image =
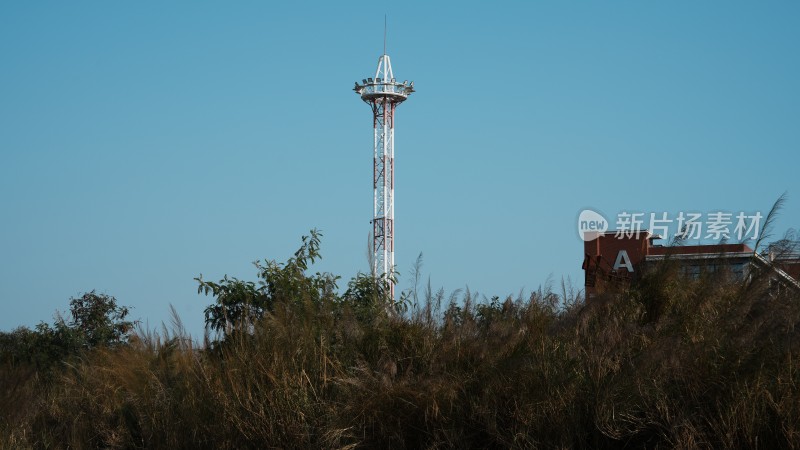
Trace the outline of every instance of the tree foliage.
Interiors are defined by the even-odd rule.
[[[79,297],[70,299],[70,312],[71,320],[68,326],[77,333],[83,347],[90,348],[101,346],[114,346],[126,343],[130,333],[136,325],[135,321],[126,320],[129,313],[129,307],[118,305],[115,297],[90,291]]]
[[[0,361],[13,365],[28,364],[39,370],[48,370],[55,364],[77,355],[84,351],[100,347],[115,347],[127,344],[132,331],[138,321],[126,320],[130,311],[128,307],[118,305],[115,297],[91,291],[75,298],[70,298],[69,320],[65,320],[62,315],[56,314],[53,325],[41,321],[34,329],[20,327],[8,333],[0,333]]]
[[[377,276],[359,273],[348,282],[346,291],[342,295],[337,294],[337,283],[340,278],[329,273],[308,274],[310,266],[321,258],[320,245],[322,234],[314,228],[308,236],[303,236],[299,249],[284,264],[273,260],[256,261],[254,264],[259,274],[256,282],[242,280],[225,275],[219,282],[205,281],[201,275],[195,279],[198,283],[198,293],[216,297],[216,301],[205,309],[206,328],[222,338],[244,331],[251,332],[256,323],[269,313],[274,313],[277,306],[282,305],[292,308],[309,306],[316,307],[326,305],[337,311],[350,310],[361,322],[370,322],[376,318],[395,312],[401,312],[408,303],[407,295],[402,295],[400,301],[396,302],[391,298],[391,283],[395,281],[395,275]]]
[[[218,282],[205,281],[201,275],[195,279],[198,283],[198,292],[216,297],[216,302],[205,309],[206,328],[219,334],[230,335],[237,331],[248,330],[267,312],[272,312],[277,304],[298,305],[304,303],[316,304],[325,301],[335,301],[338,277],[328,273],[305,274],[310,265],[320,258],[320,241],[322,234],[314,228],[308,236],[303,236],[301,246],[290,259],[283,263],[272,260],[258,261],[254,263],[258,271],[258,282],[251,282],[225,276]]]

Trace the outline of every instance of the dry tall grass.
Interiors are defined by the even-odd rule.
[[[177,320],[171,330],[138,333],[127,347],[94,350],[64,364],[55,378],[47,380],[25,365],[4,364],[0,370],[0,430],[4,448],[563,448],[674,447],[683,448],[800,447],[800,365],[797,361],[800,300],[795,292],[776,292],[758,278],[745,286],[725,280],[721,274],[688,281],[666,262],[634,288],[606,293],[586,305],[580,298],[565,299],[545,288],[525,298],[479,300],[469,291],[448,298],[429,291],[406,314],[358,314],[332,297],[322,301],[279,302],[251,331],[230,337],[210,350],[195,347]]]

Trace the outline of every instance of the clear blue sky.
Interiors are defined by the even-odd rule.
[[[582,245],[575,230],[578,213],[587,206],[613,215],[621,211],[765,211],[784,190],[790,199],[776,228],[800,226],[800,3],[794,2],[463,2],[399,2],[371,8],[368,3],[230,2],[94,2],[2,2],[0,15],[0,330],[38,323],[67,308],[69,298],[92,289],[113,295],[152,327],[168,319],[168,304],[173,304],[193,333],[202,331],[202,309],[214,299],[197,295],[194,276],[217,280],[225,274],[254,280],[252,261],[265,258],[284,260],[297,248],[300,236],[315,227],[323,231],[323,260],[316,269],[348,277],[365,270],[371,203],[371,112],[351,90],[353,82],[371,75],[381,52],[384,12],[389,14],[389,51],[397,78],[415,80],[416,93],[398,109],[396,140],[396,247],[401,289],[407,287],[410,266],[421,251],[433,286],[450,291],[467,286],[489,296],[534,289],[549,277],[569,276],[582,288]]]

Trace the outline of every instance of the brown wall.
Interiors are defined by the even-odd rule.
[[[584,241],[584,263],[586,292],[589,297],[593,294],[607,282],[617,280],[631,280],[637,277],[641,265],[648,255],[671,255],[714,254],[752,252],[751,248],[744,244],[720,244],[666,247],[652,245],[647,232],[641,232],[637,235],[617,237],[614,231],[603,233],[586,233],[587,239],[594,235],[595,239]],[[634,272],[630,272],[622,265],[615,271],[614,266],[621,251],[627,252],[628,259],[633,266]],[[790,272],[796,279],[800,274],[800,263],[790,268],[794,273]]]

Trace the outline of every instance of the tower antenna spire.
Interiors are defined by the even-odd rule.
[[[362,79],[362,83],[355,82],[354,90],[372,110],[373,121],[373,213],[371,238],[372,274],[389,284],[389,295],[394,299],[394,281],[392,276],[395,262],[394,254],[395,250],[394,239],[395,234],[394,205],[395,182],[394,123],[396,107],[407,99],[414,90],[413,82],[397,82],[393,73],[390,59],[386,52],[387,20],[385,14],[384,41],[384,53],[379,58],[374,78]]]

